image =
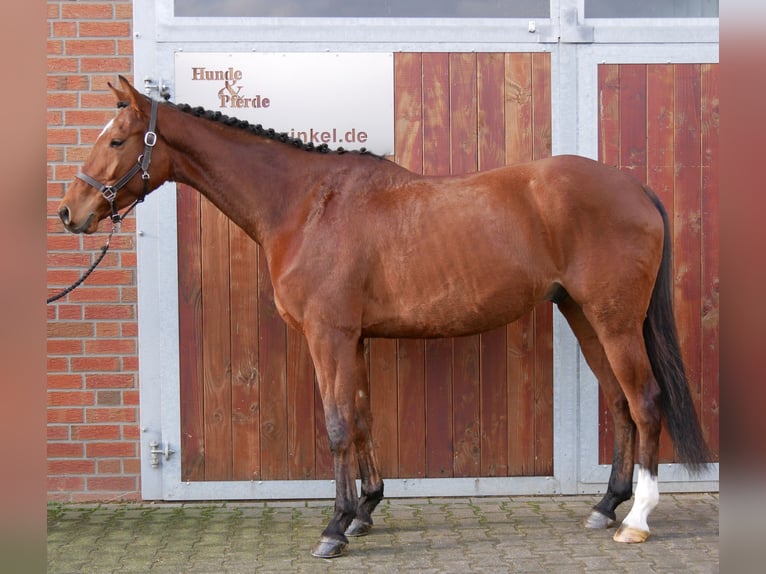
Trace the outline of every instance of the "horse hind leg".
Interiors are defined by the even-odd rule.
[[[638,477],[633,506],[614,536],[615,541],[632,543],[645,541],[649,534],[648,517],[659,501],[659,495],[657,475],[658,471],[659,441],[661,422],[660,388],[653,375],[642,334],[640,321],[633,321],[637,326],[632,330],[612,333],[600,336],[610,364],[626,396],[630,414],[637,428],[639,442],[638,453]],[[617,323],[620,319],[612,315],[611,319]],[[623,319],[623,325],[631,322]]]
[[[604,349],[591,325],[583,313],[581,308],[572,298],[567,296],[558,305],[577,338],[587,363],[596,376],[612,416],[615,428],[614,451],[607,491],[583,522],[584,527],[598,529],[607,528],[613,525],[616,520],[615,508],[632,497],[632,485],[636,428],[630,416],[627,400],[608,362]]]

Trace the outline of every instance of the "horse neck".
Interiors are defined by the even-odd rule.
[[[259,243],[264,246],[289,215],[291,205],[303,191],[298,181],[309,181],[301,164],[301,153],[287,145],[203,118],[196,117],[174,109],[161,133],[170,147],[171,180],[189,185],[201,193],[228,217]]]

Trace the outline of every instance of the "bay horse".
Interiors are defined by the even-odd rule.
[[[65,228],[74,233],[94,233],[103,219],[121,220],[122,214],[166,181],[182,182],[198,190],[264,249],[273,286],[276,306],[284,321],[305,335],[316,371],[333,459],[336,490],[334,513],[311,553],[329,559],[345,553],[349,537],[369,533],[373,511],[383,497],[383,482],[373,448],[372,425],[363,343],[365,337],[436,338],[474,334],[514,321],[544,300],[554,301],[569,323],[604,394],[615,421],[614,454],[607,491],[583,523],[588,528],[608,528],[616,519],[615,508],[632,497],[636,438],[638,473],[634,504],[613,537],[619,542],[643,542],[649,536],[648,516],[659,501],[657,477],[660,429],[664,419],[680,461],[693,471],[700,471],[710,459],[691,398],[680,352],[671,302],[671,254],[667,215],[657,195],[630,176],[592,160],[575,156],[559,156],[482,172],[448,177],[422,177],[372,153],[315,146],[216,112],[148,99],[121,76],[118,87],[108,84],[118,101],[118,111],[98,138],[81,172],[67,190],[58,211]],[[352,466],[358,464],[362,496],[357,493]]]

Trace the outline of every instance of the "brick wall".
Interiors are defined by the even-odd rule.
[[[48,448],[48,500],[62,501],[139,499],[140,477],[138,435],[138,386],[135,225],[133,216],[122,225],[122,232],[114,237],[107,257],[83,285],[58,302],[48,305],[48,388],[47,392]],[[102,232],[86,237],[66,233],[55,214],[59,201],[105,123],[115,114],[115,103],[106,81],[115,82],[118,73],[132,79],[132,1],[72,1],[48,2],[47,150],[48,276],[49,296],[77,280],[98,254],[107,236],[109,222],[102,222]]]

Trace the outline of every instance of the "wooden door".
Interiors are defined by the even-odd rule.
[[[599,160],[631,173],[654,190],[662,200],[671,220],[673,244],[674,305],[683,355],[694,401],[705,437],[717,458],[719,450],[719,318],[718,133],[719,64],[697,64],[615,65],[599,65]],[[599,463],[612,463],[613,423],[600,396]],[[667,433],[663,429],[660,462],[674,462],[673,449]]]
[[[277,314],[263,254],[235,225],[192,189],[178,189],[179,250],[179,307],[181,366],[182,481],[327,479],[333,474],[320,400],[315,386],[313,368],[303,336],[286,327]],[[553,469],[552,362],[552,307],[545,303],[514,324],[477,336],[438,340],[370,340],[366,346],[376,446],[384,478],[519,476],[552,475]],[[551,155],[550,55],[539,53],[399,53],[395,55],[395,161],[417,173],[436,174],[469,172]]]

